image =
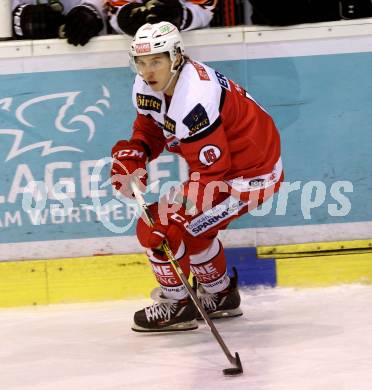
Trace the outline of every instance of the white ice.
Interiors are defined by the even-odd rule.
[[[372,390],[372,286],[360,285],[351,285],[318,289],[287,289],[283,288],[248,290],[242,292],[243,317],[214,322],[232,353],[239,352],[244,368],[244,375],[237,377],[224,377],[221,370],[231,366],[206,326],[202,321],[198,330],[168,334],[139,334],[130,330],[133,312],[150,301],[122,301],[98,303],[53,305],[48,307],[0,309],[0,390],[153,390],[197,390],[201,389],[226,390],[240,389],[248,390]]]

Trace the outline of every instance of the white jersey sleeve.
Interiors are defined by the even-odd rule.
[[[77,5],[82,5],[86,4],[91,5],[95,8],[100,15],[104,22],[107,18],[106,11],[105,13],[104,1],[102,0],[80,0]]]
[[[213,17],[213,11],[215,7],[215,4],[209,5],[202,5],[196,4],[192,1],[187,1],[187,0],[183,2],[185,7],[188,9],[191,14],[191,19],[188,23],[183,30],[185,31],[207,27],[211,21]]]
[[[145,1],[139,0],[107,0],[106,3],[107,10],[109,23],[111,26],[114,32],[121,34],[125,34],[125,33],[120,27],[118,23],[117,17],[121,9],[127,5],[131,3],[142,3]]]

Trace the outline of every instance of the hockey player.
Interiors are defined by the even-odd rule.
[[[186,56],[180,34],[175,26],[165,21],[155,24],[146,24],[137,31],[130,49],[131,62],[137,73],[133,89],[133,102],[137,111],[131,139],[118,141],[113,148],[112,182],[116,189],[129,198],[133,196],[130,184],[133,177],[138,177],[145,185],[147,177],[145,169],[148,162],[157,158],[164,149],[182,156],[189,165],[190,179],[182,185],[182,189],[175,190],[149,207],[157,223],[150,228],[141,217],[137,226],[137,238],[145,248],[154,273],[160,286],[152,295],[156,303],[135,313],[133,331],[170,331],[195,329],[197,325],[197,312],[186,290],[161,249],[162,242],[166,238],[184,273],[188,276],[191,270],[197,281],[200,300],[211,318],[241,316],[240,298],[237,286],[237,274],[228,277],[224,250],[217,236],[218,231],[225,229],[231,221],[256,207],[276,192],[283,178],[279,134],[271,117],[243,88],[217,71]]]
[[[89,2],[78,0],[51,0],[40,3],[36,0],[13,0],[13,26],[14,34],[17,39],[45,39],[63,37],[67,38],[68,43],[75,45],[84,45],[94,36],[106,32],[105,23],[106,16],[103,7],[103,2],[100,0],[89,0]]]
[[[125,33],[132,36],[137,32],[138,28],[147,22],[152,23],[156,23],[162,21],[168,21],[175,25],[178,29],[183,31],[207,27],[212,19],[214,10],[218,0],[140,0],[136,1],[130,0],[108,0],[108,12],[111,26],[117,33]]]

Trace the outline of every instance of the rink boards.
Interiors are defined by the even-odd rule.
[[[134,113],[130,96],[133,76],[128,66],[127,52],[129,41],[126,37],[113,36],[94,39],[91,45],[81,48],[71,47],[60,40],[4,42],[0,44],[0,159],[2,170],[0,183],[0,306],[6,306],[145,297],[155,284],[149,267],[135,236],[135,223],[131,206],[120,200],[107,212],[109,224],[104,224],[100,213],[115,197],[109,182],[109,166],[93,171],[117,140],[129,136]],[[241,285],[296,286],[315,286],[354,282],[370,284],[372,268],[371,240],[372,236],[372,215],[371,178],[372,154],[371,119],[372,19],[364,19],[279,28],[249,27],[203,30],[184,34],[188,54],[196,59],[206,62],[245,87],[274,117],[281,134],[285,179],[281,191],[260,209],[238,219],[220,236],[227,250],[229,267],[238,266]],[[160,182],[147,196],[148,201],[156,200],[164,183],[169,179],[184,180],[188,170],[183,160],[165,153],[148,167],[150,182]],[[45,201],[39,214],[32,211],[34,204],[26,197],[26,184],[38,182]],[[57,196],[58,190],[63,192],[62,198]]]
[[[89,256],[141,252],[136,240],[132,205],[116,196],[109,181],[110,162],[106,160],[117,140],[129,138],[135,112],[132,104],[131,91],[134,75],[128,67],[128,38],[120,36],[97,37],[85,48],[75,48],[61,40],[4,42],[0,44],[0,159],[2,170],[0,177],[0,261]],[[370,239],[372,230],[372,198],[370,194],[372,157],[371,116],[372,20],[358,20],[295,26],[289,28],[243,27],[201,30],[184,34],[187,51],[193,58],[206,62],[223,74],[241,84],[274,118],[280,132],[285,180],[279,192],[260,209],[243,216],[231,224],[226,236],[226,247],[247,247]],[[158,199],[169,180],[184,181],[188,175],[185,160],[165,152],[149,165],[149,182],[156,183],[145,197],[150,202]],[[41,202],[36,202],[29,194],[40,194]]]
[[[151,291],[156,285],[147,257],[142,254],[126,254],[124,255],[99,256],[79,258],[8,262],[0,262],[0,307],[8,307],[30,305],[123,299],[132,299],[148,297]],[[240,286],[254,287],[258,286],[311,287],[328,286],[349,283],[372,283],[372,240],[332,243],[317,243],[297,245],[272,246],[253,248],[228,248],[226,252],[229,272],[233,266],[238,269]]]

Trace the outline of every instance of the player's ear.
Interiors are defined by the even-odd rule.
[[[178,52],[176,55],[176,60],[174,66],[175,70],[176,69],[180,66],[182,60],[182,56],[181,53]]]

